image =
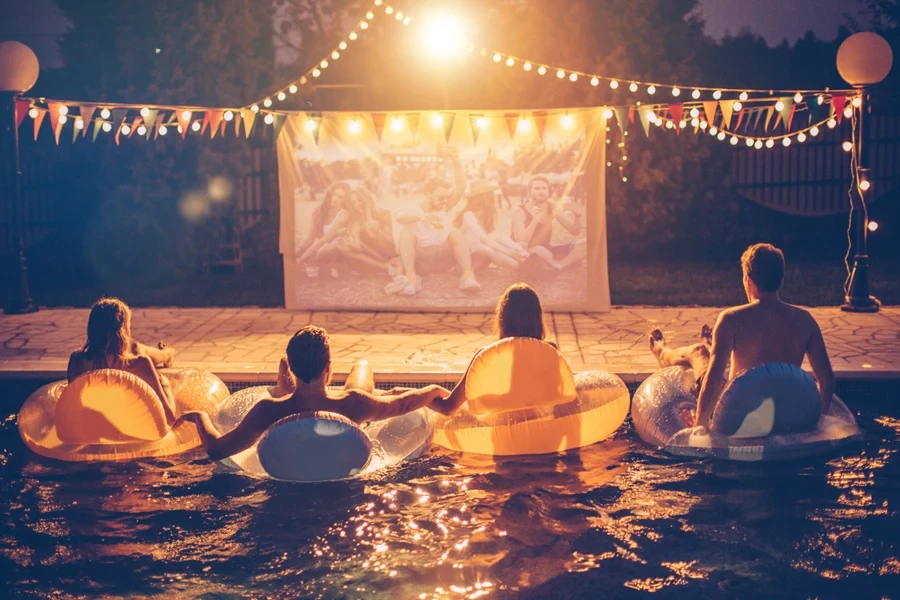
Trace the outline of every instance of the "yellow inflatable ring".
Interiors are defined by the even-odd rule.
[[[473,360],[466,382],[467,397],[478,406],[478,414],[465,405],[454,416],[438,418],[435,428],[434,443],[451,450],[488,455],[519,455],[554,453],[591,445],[608,437],[622,425],[629,411],[630,397],[626,386],[617,375],[603,372],[587,372],[574,376],[565,361],[554,348],[538,340],[523,338],[508,338],[486,348]],[[487,391],[490,396],[489,410],[485,410],[484,397],[469,396],[469,390]],[[501,389],[516,390],[502,398],[494,394]],[[518,361],[528,366],[527,371],[509,367]]]
[[[173,429],[167,427],[161,402],[150,386],[138,377],[120,370],[104,369],[82,374],[70,384],[62,380],[41,387],[27,399],[18,416],[19,433],[26,445],[38,455],[65,461],[122,461],[140,458],[170,456],[198,447],[201,443],[195,425],[183,422]],[[160,374],[168,378],[176,402],[176,416],[190,410],[201,410],[214,415],[219,405],[229,394],[226,385],[213,374],[193,369],[161,369]]]

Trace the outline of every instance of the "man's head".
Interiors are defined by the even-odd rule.
[[[758,299],[762,294],[778,292],[784,279],[785,265],[783,252],[771,244],[761,243],[750,246],[743,254],[741,258],[744,286],[749,300]]]
[[[528,185],[528,191],[530,199],[537,204],[542,204],[548,201],[551,189],[549,180],[544,175],[538,175],[531,178]]]
[[[434,176],[426,180],[424,184],[424,192],[433,210],[444,210],[448,202],[452,188],[452,184],[442,177]]]
[[[330,378],[330,346],[327,333],[324,329],[309,325],[296,332],[289,342],[287,348],[287,358],[290,369],[298,379],[307,384],[325,375],[324,379],[326,384]]]

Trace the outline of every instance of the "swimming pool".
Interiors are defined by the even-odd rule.
[[[608,441],[568,454],[497,461],[434,450],[426,458],[367,481],[312,485],[293,485],[221,473],[199,454],[118,464],[65,464],[37,458],[26,450],[17,433],[13,408],[6,405],[0,433],[0,567],[7,581],[4,597],[108,596],[210,598],[276,597],[345,598],[566,598],[633,597],[653,590],[656,597],[889,597],[900,590],[900,421],[896,384],[841,390],[866,433],[866,441],[827,458],[780,464],[743,464],[675,459],[645,447],[628,425]]]

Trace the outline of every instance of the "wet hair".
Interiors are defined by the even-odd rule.
[[[494,329],[499,339],[511,337],[528,337],[543,340],[545,335],[542,306],[538,295],[531,287],[524,283],[516,283],[509,287],[500,298],[495,311],[494,322]]]
[[[291,372],[303,382],[308,383],[321,376],[330,363],[330,345],[327,333],[324,329],[310,325],[298,330],[288,343],[286,355]]]
[[[545,183],[548,187],[548,191],[552,190],[552,187],[548,178],[543,175],[536,175],[529,180],[527,188],[530,196],[532,187],[535,182],[541,181]]]
[[[452,189],[452,184],[444,178],[437,176],[433,176],[425,181],[423,188],[426,195],[430,195],[439,188]]]
[[[784,278],[785,268],[784,256],[781,250],[770,244],[760,243],[748,247],[741,257],[742,272],[758,287],[761,292],[769,293],[776,292],[780,289]]]
[[[467,197],[463,206],[457,214],[454,220],[454,225],[458,228],[462,226],[463,218],[466,212],[473,212],[486,233],[492,233],[495,229],[499,217],[493,192],[488,192]]]
[[[81,350],[95,368],[107,368],[113,361],[126,357],[130,351],[130,324],[131,312],[128,306],[118,298],[108,298],[104,297],[95,302],[90,311],[87,328],[87,340]]]

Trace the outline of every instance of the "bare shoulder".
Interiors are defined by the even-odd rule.
[[[819,329],[819,325],[812,313],[806,309],[795,305],[786,305],[788,312],[792,321],[798,323],[810,332],[815,331]]]

